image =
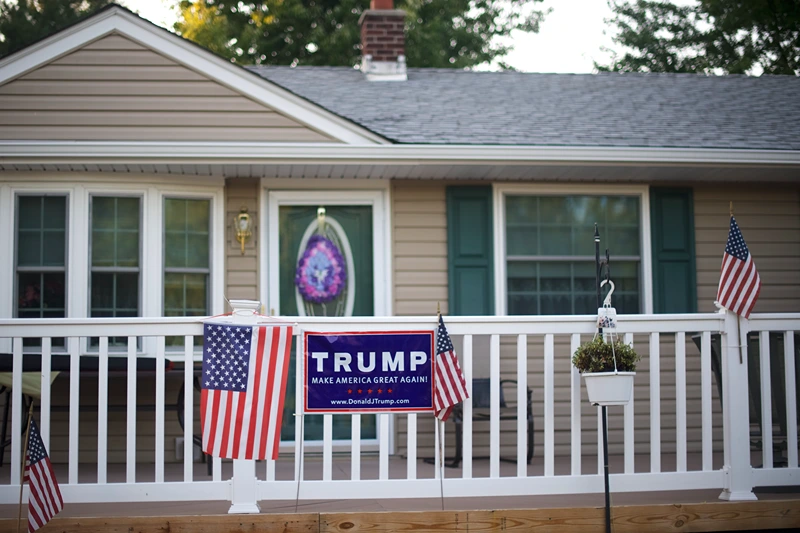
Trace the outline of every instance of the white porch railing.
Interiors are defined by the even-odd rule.
[[[378,479],[362,479],[361,416],[352,414],[349,448],[350,479],[334,479],[334,445],[331,415],[324,415],[320,480],[302,475],[310,451],[301,448],[301,423],[296,425],[292,472],[288,479],[276,476],[276,462],[267,460],[251,497],[253,506],[258,500],[369,498],[487,496],[592,493],[603,492],[601,435],[582,429],[587,403],[582,397],[581,377],[567,362],[581,340],[588,340],[595,331],[594,316],[552,316],[548,317],[447,317],[448,330],[458,346],[468,387],[481,357],[488,357],[491,403],[488,436],[488,476],[476,476],[474,452],[483,433],[474,432],[472,400],[464,402],[463,467],[447,471],[440,483],[438,463],[431,478],[419,476],[419,457],[436,455],[432,435],[417,430],[431,414],[378,414]],[[635,400],[617,412],[611,408],[609,418],[621,415],[622,465],[610,478],[612,492],[719,488],[726,499],[753,499],[754,486],[799,485],[795,334],[800,331],[800,314],[755,315],[738,328],[736,316],[722,312],[713,314],[620,316],[618,333],[645,354],[636,383]],[[19,493],[23,427],[23,365],[30,349],[23,347],[23,338],[41,339],[41,388],[38,415],[44,444],[51,450],[52,363],[55,356],[69,358],[68,414],[67,476],[59,479],[65,502],[102,502],[231,500],[238,487],[253,487],[252,475],[224,478],[221,460],[214,459],[210,480],[197,478],[193,456],[195,427],[194,356],[193,336],[202,335],[202,323],[184,318],[133,318],[129,319],[90,319],[0,320],[0,352],[9,350],[12,370],[10,444],[5,451],[8,473],[0,486],[0,501],[15,504]],[[180,378],[183,388],[183,480],[165,479],[165,449],[167,360],[185,364]],[[125,424],[125,482],[109,482],[109,453],[120,447],[109,445],[109,420],[117,416],[109,412],[109,361],[122,357],[126,371]],[[372,318],[298,318],[298,331],[375,331],[435,329],[434,317],[380,317]],[[79,461],[86,439],[81,440],[81,390],[86,388],[80,360],[97,357],[97,387],[96,478],[84,483],[78,473],[95,466]],[[500,377],[517,379],[516,439],[501,439],[500,404]],[[405,477],[389,476],[391,417],[406,417],[405,459]],[[152,404],[154,411],[153,460],[141,461],[137,443],[137,405]],[[536,468],[527,465],[526,389],[531,386],[536,390],[534,406],[544,451],[534,457]],[[748,369],[759,368],[760,431],[751,431],[748,380]],[[137,397],[138,362],[146,358],[155,359],[153,397]],[[501,447],[516,447],[516,474],[500,473]],[[746,349],[740,362],[739,348],[753,331],[757,334],[758,365],[749,364]],[[296,357],[296,403],[299,416],[302,403],[302,353]],[[588,447],[597,450],[598,470],[585,472],[581,462]],[[556,473],[557,450],[569,450],[569,473]],[[176,352],[165,349],[165,337],[184,337],[184,349]],[[109,351],[109,338],[127,337],[127,350]],[[137,469],[154,464],[152,479],[137,481]],[[760,442],[760,467],[751,466],[751,444]],[[721,379],[723,401],[721,413],[711,383]],[[488,355],[474,351],[479,337],[488,339]],[[674,414],[663,411],[664,393],[674,400]],[[557,447],[556,435],[565,435],[567,419],[570,436]],[[721,444],[713,420],[722,420]],[[714,462],[714,449],[723,449],[723,460]],[[65,338],[64,348],[54,348],[53,339]],[[699,398],[699,408],[688,409],[687,401]],[[692,365],[700,371],[687,371],[687,345]],[[86,339],[100,337],[92,352]],[[781,404],[773,418],[774,397]],[[662,451],[670,450],[668,469]],[[777,356],[775,342],[783,345]],[[700,393],[687,393],[694,386]]]

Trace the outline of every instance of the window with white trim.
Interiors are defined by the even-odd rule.
[[[611,254],[611,278],[616,286],[612,302],[619,313],[638,313],[643,311],[642,270],[642,234],[641,197],[637,195],[611,194],[521,194],[510,192],[503,196],[505,255],[506,310],[508,315],[564,315],[596,313],[594,226],[596,221],[602,238],[601,256],[607,247]]]

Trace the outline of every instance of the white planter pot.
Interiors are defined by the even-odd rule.
[[[582,374],[585,382],[590,403],[594,405],[624,405],[628,403],[632,396],[635,372],[606,372],[602,373],[586,373]]]

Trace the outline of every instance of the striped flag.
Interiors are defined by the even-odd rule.
[[[729,234],[723,257],[720,280],[716,299],[722,306],[744,318],[748,318],[759,296],[761,288],[760,277],[741,232],[733,216],[731,216]]]
[[[443,421],[447,420],[454,406],[469,397],[465,381],[452,343],[440,314],[437,336],[436,377],[434,395],[434,415]]]
[[[201,424],[203,451],[213,457],[260,460],[278,457],[281,424],[293,331],[291,326],[266,326],[205,323],[204,354],[201,383]]]
[[[28,514],[28,531],[32,532],[38,530],[51,520],[63,507],[63,499],[50,461],[35,421],[31,417],[23,482],[27,481],[29,485]]]

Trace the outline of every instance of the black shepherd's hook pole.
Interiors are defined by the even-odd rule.
[[[601,408],[603,447],[604,473],[605,503],[605,529],[606,533],[611,533],[610,500],[609,482],[608,447],[607,412],[607,408],[604,404]],[[596,267],[596,284],[597,308],[601,308],[601,295],[600,282],[602,266],[600,260],[600,237],[596,222],[594,235]],[[608,250],[606,250],[606,260],[607,276],[610,277],[609,258]],[[602,335],[602,328],[599,328],[598,334]]]

